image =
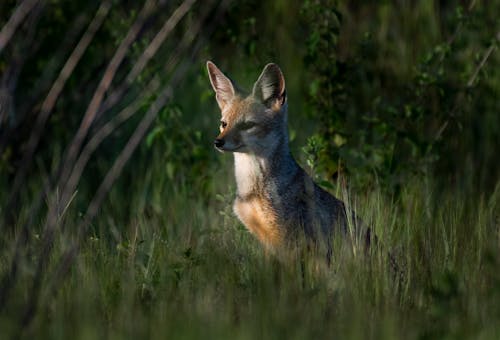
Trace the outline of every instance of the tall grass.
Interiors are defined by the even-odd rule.
[[[56,260],[66,249],[74,233],[78,212],[73,206],[68,209],[64,230],[55,243],[52,260],[48,261],[39,310],[29,328],[22,330],[22,336],[53,339],[136,338],[156,337],[179,338],[313,338],[322,337],[360,338],[445,337],[496,338],[500,333],[500,307],[497,302],[500,295],[498,212],[500,201],[500,185],[489,199],[468,197],[458,188],[436,193],[432,181],[409,183],[397,201],[377,190],[349,195],[359,214],[373,226],[380,240],[379,245],[371,250],[371,255],[346,256],[338,247],[332,264],[327,270],[316,270],[316,259],[308,258],[304,267],[297,261],[280,261],[265,255],[262,248],[231,213],[232,181],[220,180],[230,174],[226,170],[214,174],[214,198],[208,200],[185,184],[155,180],[164,169],[156,162],[154,167],[138,178],[125,198],[114,191],[93,226],[93,231],[84,242],[76,263],[65,277],[57,277],[55,269]],[[4,336],[18,334],[22,309],[27,302],[33,270],[28,260],[21,267],[21,276],[6,309],[0,316],[0,326]],[[385,250],[390,248],[404,271],[404,278],[394,277]],[[9,258],[3,258],[0,270],[6,271]],[[36,247],[36,231],[29,234]]]

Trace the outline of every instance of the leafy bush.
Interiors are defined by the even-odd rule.
[[[348,18],[342,16],[333,1],[308,1],[304,6],[304,15],[311,31],[307,44],[305,63],[309,73],[309,101],[313,108],[314,116],[322,122],[316,139],[322,141],[320,169],[330,178],[340,171],[346,171],[353,183],[363,184],[372,183],[374,174],[390,187],[398,187],[415,174],[424,175],[430,169],[447,182],[472,172],[478,175],[471,184],[481,190],[490,188],[496,183],[499,167],[495,158],[493,140],[500,140],[500,133],[492,126],[500,126],[498,93],[500,86],[498,54],[493,54],[500,38],[495,30],[499,5],[485,6],[467,9],[424,2],[410,4],[388,5],[358,4],[356,9],[343,7],[345,11],[353,10]],[[339,54],[348,54],[347,58],[339,58]],[[436,14],[434,9],[438,5],[441,10]]]

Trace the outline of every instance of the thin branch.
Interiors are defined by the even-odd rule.
[[[148,85],[146,90],[139,94],[133,103],[129,105],[116,116],[103,126],[96,132],[85,146],[76,162],[66,185],[66,190],[71,193],[75,190],[88,161],[101,142],[108,136],[120,125],[127,120],[138,111],[144,99],[154,94],[158,89],[160,85],[159,80],[155,77]],[[201,29],[202,24],[210,11],[211,7],[207,7],[199,20],[187,30],[178,47],[166,63],[164,69],[164,74],[170,74],[179,61],[182,55],[184,55],[188,49],[192,48],[192,42]],[[172,17],[181,15],[178,8],[172,15]],[[170,19],[166,22],[173,22]]]
[[[82,151],[74,166],[71,174],[66,185],[66,189],[70,192],[74,191],[89,160],[93,153],[102,142],[106,138],[122,124],[139,111],[143,103],[144,98],[151,95],[159,88],[160,84],[159,80],[155,78],[150,83],[147,90],[140,94],[136,100],[125,108],[111,120],[99,129],[85,146]]]
[[[84,218],[78,226],[78,235],[84,235],[83,231],[86,230],[90,222],[96,215],[105,197],[138,146],[147,131],[161,109],[167,102],[171,98],[173,90],[182,79],[188,67],[204,42],[203,36],[192,49],[190,57],[182,58],[182,65],[175,67],[174,73],[170,79],[169,83],[164,87],[153,104],[151,105],[134,132],[108,172],[90,203]],[[44,275],[45,261],[50,255],[55,234],[55,224],[51,220],[48,212],[45,228],[45,234],[42,242],[43,242],[31,291],[21,322],[21,327],[24,328],[30,324],[35,314],[40,298],[41,283]],[[78,240],[66,255],[61,258],[56,274],[64,274],[78,252],[80,245]],[[212,31],[219,16],[227,6],[230,0],[226,0],[220,4],[218,14],[213,23],[206,30],[207,35]]]
[[[41,113],[50,113],[64,84],[67,79],[76,65],[78,60],[81,56],[91,41],[96,32],[109,12],[111,1],[105,3],[103,3],[97,12],[94,19],[66,64],[57,81],[58,85],[54,84],[47,98],[42,106],[46,109]],[[2,280],[2,284],[0,287],[0,301],[3,305],[15,279],[17,264],[19,260],[22,246],[27,238],[20,237],[16,243],[15,250],[15,255],[11,265],[12,270]],[[46,185],[31,207],[28,222],[24,223],[22,228],[23,234],[27,234],[30,225],[33,220],[36,213],[40,207],[44,197],[50,190]],[[33,153],[39,139],[39,133],[43,133],[41,120],[46,120],[48,117],[41,115],[42,117],[37,121],[37,125],[41,130],[35,129],[34,134],[36,138],[32,136],[30,145],[33,146],[29,150]],[[21,186],[23,176],[17,176],[16,194]],[[21,167],[25,172],[28,166]],[[31,157],[26,157],[27,161],[31,161]],[[50,213],[57,213],[55,210]],[[33,142],[35,138],[37,142]]]
[[[162,91],[156,102],[148,111],[124,149],[115,162],[98,189],[88,208],[84,218],[77,228],[78,232],[78,236],[74,242],[60,259],[56,272],[51,281],[51,286],[49,289],[49,296],[55,294],[56,290],[55,284],[61,281],[69,269],[79,251],[81,245],[81,241],[90,223],[96,215],[101,204],[112,185],[121,172],[125,163],[130,157],[134,150],[161,108],[166,102],[171,95],[172,88],[176,88],[177,79],[183,76],[185,66],[189,65],[185,62],[181,67],[177,67],[168,85]],[[231,0],[225,0],[220,3],[215,16],[210,25],[204,29],[206,36],[210,36],[214,29],[217,23],[225,12]],[[202,37],[192,49],[191,60],[196,55],[205,42]],[[198,26],[201,27],[202,22],[198,21]],[[173,67],[175,63],[173,58],[171,66]],[[180,53],[178,57],[180,60]]]
[[[89,15],[88,11],[82,10],[72,22],[61,42],[61,47],[56,50],[51,58],[43,68],[42,72],[34,84],[31,91],[26,94],[26,98],[22,103],[18,103],[18,114],[23,121],[29,113],[36,117],[39,113],[38,102],[45,100],[46,96],[50,91],[62,68],[68,60],[68,56],[71,56],[75,47],[81,39],[89,25],[88,20]],[[34,120],[30,116],[28,119]]]
[[[4,71],[1,75],[1,82],[0,87],[8,99],[6,101],[8,106],[3,109],[9,110],[3,114],[9,114],[8,120],[9,129],[0,130],[0,144],[0,154],[2,153],[7,143],[15,133],[14,127],[17,125],[17,109],[14,104],[14,94],[16,90],[20,74],[29,55],[37,49],[38,45],[35,39],[36,30],[43,8],[41,4],[33,8],[22,26],[25,28],[24,37],[18,43],[13,46],[11,58],[8,62]],[[0,109],[0,117],[2,115],[1,108]],[[0,120],[4,120],[2,116]]]
[[[130,47],[137,37],[146,20],[154,10],[156,5],[154,0],[146,0],[146,1],[137,18],[130,28],[118,47],[108,65],[89,104],[79,127],[68,149],[65,159],[61,164],[61,172],[59,184],[63,189],[61,198],[64,202],[72,193],[65,189],[66,181],[72,168],[71,166],[74,162],[80,151],[81,146],[96,115],[102,102],[103,98],[116,74],[118,68],[123,61]],[[47,219],[47,224],[50,225],[54,222],[54,215],[50,209]]]
[[[98,115],[100,115],[107,110],[116,104],[134,81],[138,77],[152,57],[156,54],[158,50],[165,40],[177,25],[180,20],[186,15],[192,6],[197,0],[186,0],[176,9],[150,43],[135,64],[127,76],[124,83],[120,85],[117,89],[110,94],[104,103]]]
[[[1,53],[12,37],[20,24],[21,24],[27,15],[28,15],[38,2],[40,0],[24,0],[16,9],[11,16],[9,20],[4,26],[0,32],[0,53]]]
[[[87,29],[66,62],[44,101],[34,126],[25,152],[18,171],[14,180],[7,206],[11,207],[16,198],[23,183],[28,169],[32,162],[34,153],[43,133],[45,125],[63,88],[98,30],[102,24],[111,7],[111,1],[107,1],[101,4],[94,17]]]
[[[61,163],[62,169],[62,173],[58,182],[62,188],[60,202],[67,202],[73,193],[66,190],[65,182],[80,148],[104,95],[110,85],[119,66],[123,60],[130,46],[136,38],[146,19],[154,9],[155,0],[147,0],[136,20],[129,30],[114,54],[97,88],[84,116],[80,126],[72,142],[69,147],[68,152],[65,158]],[[45,224],[40,255],[33,281],[30,301],[22,317],[21,324],[23,328],[31,322],[37,307],[39,298],[40,288],[44,268],[52,249],[57,223],[57,202],[50,205]]]
[[[108,65],[94,94],[83,117],[81,124],[69,149],[68,153],[70,157],[75,155],[78,152],[82,142],[86,135],[91,123],[92,123],[104,97],[118,69],[125,57],[130,47],[137,37],[146,19],[153,11],[155,7],[155,0],[147,0],[133,25],[131,27],[122,41]]]
[[[492,44],[488,49],[484,55],[481,61],[477,67],[467,83],[467,87],[470,88],[474,83],[480,71],[484,66],[487,60],[490,56],[496,47],[496,45]]]
[[[449,114],[449,118],[442,124],[435,136],[431,145],[431,147],[440,139],[442,135],[449,125],[451,118],[455,117],[456,113],[459,108],[459,104],[463,96],[462,92],[457,95],[457,96],[453,107]],[[466,85],[466,89],[472,88],[473,85],[481,69],[485,66],[486,62],[496,47],[496,43],[492,43],[485,53],[481,61],[472,74],[469,79]],[[499,41],[500,39],[500,32],[497,35]]]

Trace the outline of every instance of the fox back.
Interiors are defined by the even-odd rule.
[[[214,142],[215,148],[222,152],[233,152],[234,158],[237,195],[233,206],[234,212],[251,233],[255,235],[265,247],[274,250],[281,248],[303,236],[315,244],[321,243],[327,246],[328,259],[331,253],[331,240],[335,233],[347,234],[347,220],[343,203],[315,184],[307,174],[297,163],[291,155],[288,144],[287,111],[287,102],[284,77],[279,67],[275,64],[267,64],[254,85],[251,94],[241,90],[210,61],[207,64],[210,81],[216,95],[216,99],[221,111],[220,132]]]

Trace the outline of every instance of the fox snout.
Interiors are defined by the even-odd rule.
[[[227,151],[232,152],[241,151],[242,144],[239,135],[235,135],[234,133],[227,135],[223,133],[219,134],[214,141],[214,146],[218,151],[223,152]]]
[[[225,143],[224,139],[216,138],[214,142],[214,146],[218,149],[220,150],[224,145]]]

